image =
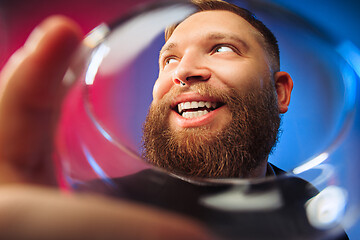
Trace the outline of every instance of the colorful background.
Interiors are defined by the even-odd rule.
[[[85,34],[102,22],[110,22],[127,12],[131,7],[144,2],[149,2],[144,0],[79,0],[54,0],[50,1],[42,0],[0,0],[0,66],[1,68],[11,54],[24,43],[27,37],[34,27],[49,15],[58,14],[66,15],[70,17],[80,24]],[[341,0],[325,0],[315,1],[307,0],[301,1],[269,0],[263,2],[273,2],[301,16],[306,19],[315,26],[326,31],[330,36],[339,39],[352,41],[356,46],[360,47],[360,34],[358,28],[360,21],[360,16],[358,13],[360,9],[360,2],[355,0],[339,1]],[[352,128],[336,158],[337,161],[341,161],[343,155],[347,165],[355,170],[350,174],[356,174],[360,166],[359,161],[360,150],[358,147],[360,143],[360,120],[358,112],[355,118],[355,126]],[[347,230],[350,239],[356,239],[360,238],[360,224],[358,220],[358,224]],[[281,159],[276,163],[281,167],[287,169],[292,168],[289,159]],[[312,136],[308,133],[304,133],[311,143]],[[299,71],[303,70],[302,66],[298,66]],[[279,151],[286,151],[286,149],[279,149]],[[294,154],[290,152],[285,154],[291,155]],[[357,65],[360,66],[360,59]]]

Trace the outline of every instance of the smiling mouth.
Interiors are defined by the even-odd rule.
[[[210,112],[224,105],[224,103],[218,102],[198,101],[193,101],[191,102],[182,102],[177,104],[173,109],[176,112],[183,117],[188,119],[193,118],[199,117],[205,115]]]

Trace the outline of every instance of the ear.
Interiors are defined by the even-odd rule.
[[[290,105],[291,92],[293,88],[293,82],[290,76],[287,72],[277,72],[274,74],[275,86],[276,90],[278,99],[279,112],[282,113],[286,113],[288,109],[289,103]]]

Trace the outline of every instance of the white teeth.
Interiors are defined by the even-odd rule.
[[[185,103],[181,103],[180,105],[181,107],[181,111],[179,110],[180,113],[184,108]]]
[[[198,108],[198,103],[194,101],[192,102],[191,103],[190,107],[193,108]]]
[[[178,111],[180,114],[184,111],[183,110],[195,109],[205,107],[215,109],[217,107],[217,103],[215,102],[206,102],[202,101],[196,102],[198,101],[193,101],[191,102],[183,102],[178,104]],[[196,111],[199,112],[201,111]]]
[[[191,107],[191,103],[189,102],[185,102],[183,108],[184,109],[190,109]]]
[[[185,112],[181,115],[185,118],[192,118],[193,117],[193,113],[191,112]]]
[[[202,116],[208,113],[207,109],[202,111],[186,112],[182,113],[182,116],[185,118],[194,118]]]

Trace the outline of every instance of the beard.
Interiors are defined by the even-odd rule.
[[[276,93],[274,88],[270,83],[263,88],[241,93],[233,89],[226,91],[212,88],[205,83],[200,82],[190,86],[187,90],[180,89],[172,90],[164,96],[160,103],[151,105],[143,129],[143,156],[147,161],[172,173],[189,177],[224,178],[245,178],[251,176],[255,169],[266,162],[268,156],[277,142],[280,120]],[[180,130],[171,130],[169,126],[169,119],[171,100],[179,94],[188,90],[200,92],[200,95],[213,97],[227,106],[231,114],[231,121],[220,130],[211,132],[209,127],[188,128]]]

